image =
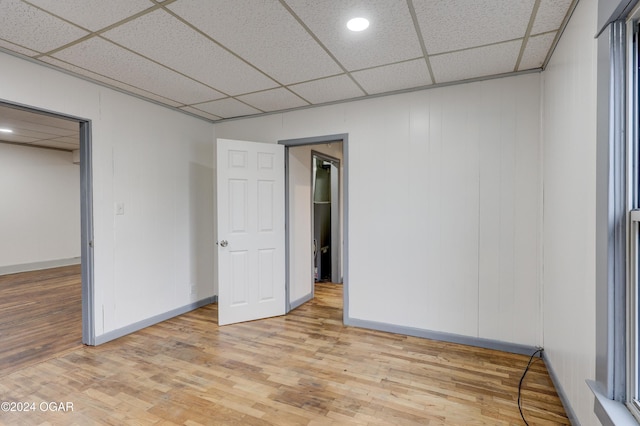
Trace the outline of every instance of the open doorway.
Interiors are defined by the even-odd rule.
[[[340,197],[340,160],[316,151],[312,151],[312,214],[314,277],[314,282],[324,282],[341,283],[341,244]]]
[[[0,147],[3,153],[2,160],[12,167],[2,167],[4,185],[0,185],[0,193],[5,201],[1,219],[5,228],[0,246],[0,276],[5,294],[0,295],[4,304],[11,303],[11,309],[2,309],[7,314],[0,319],[4,343],[3,351],[12,366],[19,367],[21,362],[34,363],[83,344],[93,344],[93,327],[91,303],[93,259],[92,255],[91,166],[90,121],[79,118],[0,101]],[[12,340],[15,347],[9,347],[7,336],[18,336]],[[45,326],[53,327],[47,333]]]
[[[348,134],[324,136],[280,141],[286,148],[285,160],[286,166],[285,188],[287,217],[287,311],[291,310],[314,298],[315,278],[341,283],[344,304],[343,317],[348,319],[348,258],[347,241],[348,167],[347,154]],[[314,205],[324,203],[332,194],[322,196],[324,200],[314,204],[316,177],[317,171],[316,160],[327,173],[330,187],[332,169],[334,178],[333,201],[318,209],[333,210],[333,226],[329,226],[328,244],[320,242],[314,251],[314,239],[319,240],[314,234]],[[319,258],[324,253],[320,274],[325,276],[316,275],[316,254]],[[332,212],[326,214],[331,218]]]

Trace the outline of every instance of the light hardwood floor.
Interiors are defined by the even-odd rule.
[[[83,347],[0,377],[0,400],[33,404],[35,412],[0,412],[0,423],[10,425],[22,424],[243,425],[426,425],[522,424],[517,407],[517,385],[529,358],[525,356],[343,326],[341,285],[316,284],[316,298],[285,316],[218,328],[216,305],[207,306],[97,347]],[[542,360],[536,359],[525,379],[523,398],[524,412],[530,425],[569,424]],[[61,412],[44,411],[42,402],[73,403],[73,411]]]
[[[82,330],[81,326],[82,312],[80,265],[73,265],[58,268],[0,276],[0,375],[33,364],[71,349],[82,347]]]

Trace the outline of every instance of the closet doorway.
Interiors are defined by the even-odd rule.
[[[341,283],[340,262],[341,257],[340,248],[340,160],[312,150],[312,205],[314,282],[323,282]]]
[[[284,140],[278,142],[285,146],[285,160],[286,228],[287,272],[286,298],[287,312],[313,299],[315,285],[320,282],[339,284],[343,295],[343,318],[348,318],[348,218],[347,214],[348,196],[348,134],[337,134],[307,138]],[[321,222],[313,217],[316,204],[319,210],[324,209],[331,223],[325,226],[325,238],[316,235],[314,222]],[[328,182],[328,189],[316,184],[316,175]],[[315,268],[317,263],[321,263],[317,277]],[[314,202],[317,196],[318,202]]]

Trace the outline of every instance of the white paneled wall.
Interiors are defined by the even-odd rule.
[[[348,133],[349,203],[348,257],[349,313],[351,318],[529,345],[541,344],[540,291],[540,136],[539,132],[540,74],[529,74],[514,77],[435,89],[261,117],[220,123],[215,126],[217,137],[273,142],[284,139]]]
[[[311,224],[312,211],[311,204],[311,149],[306,147],[299,147],[289,151],[288,173],[289,183],[289,220],[288,224],[290,249],[289,254],[289,294],[290,302],[295,302],[312,293],[313,277],[312,231]]]
[[[19,58],[0,53],[0,99],[90,119],[92,124],[95,255],[95,324],[97,336],[149,319],[213,295],[213,125],[207,122],[117,92]],[[124,215],[115,215],[115,203],[124,203]]]
[[[119,93],[111,92],[102,95],[102,102],[105,106],[102,116],[115,126],[128,121],[128,117],[135,117],[135,122],[112,131],[113,203],[124,203],[125,215],[113,215],[110,219],[115,245],[113,295],[116,312],[112,328],[117,329],[145,318],[140,316],[139,311],[146,309],[160,314],[213,294],[213,179],[211,125],[165,109],[137,101],[121,104]]]
[[[34,148],[0,143],[0,267],[30,264],[71,259],[80,257],[80,177],[79,166],[72,163],[72,154],[68,152]]]
[[[541,154],[539,145],[532,142],[532,137],[539,138],[539,123],[530,119],[540,115],[539,103],[518,101],[515,109],[506,102],[498,103],[494,102],[481,104],[479,164],[480,185],[479,190],[479,274],[480,291],[479,298],[479,334],[484,337],[501,340],[526,342],[541,341],[541,330],[536,327],[526,327],[530,323],[539,324],[541,304],[540,284],[541,212],[540,169]],[[510,98],[516,90],[506,87]],[[499,124],[490,117],[501,117]],[[533,83],[530,90],[539,90]],[[504,321],[504,318],[514,318],[514,321]],[[510,80],[511,84],[518,85],[518,81]]]
[[[569,23],[543,76],[544,188],[544,340],[545,352],[582,426],[599,424],[593,413],[593,396],[585,383],[585,379],[593,379],[595,374],[595,256],[596,166],[596,60],[597,42],[595,38],[597,13],[597,2],[580,2]]]

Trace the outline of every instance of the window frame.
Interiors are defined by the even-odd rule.
[[[626,387],[625,404],[636,420],[640,421],[640,329],[639,325],[640,313],[640,280],[640,156],[639,122],[640,118],[639,71],[640,47],[640,5],[629,14],[626,24],[627,40],[627,83],[626,87],[627,105],[626,131],[627,135],[626,167],[627,185],[627,214],[628,218],[627,235],[627,250],[626,307],[626,369],[625,373]]]

